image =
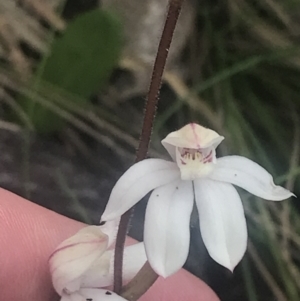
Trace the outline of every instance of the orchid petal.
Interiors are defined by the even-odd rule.
[[[84,278],[82,278],[81,287],[105,287],[109,286],[113,284],[114,263],[114,250],[108,250],[99,258],[94,262],[93,266],[89,269]],[[130,281],[137,273],[142,267],[147,260],[144,245],[143,243],[138,243],[124,248],[123,266],[123,270],[124,282]]]
[[[171,132],[166,138],[162,140],[162,143],[174,161],[176,160],[175,149],[176,147],[194,149],[203,149],[208,148],[214,146],[215,149],[221,142],[224,138],[214,131],[206,128],[194,123],[190,123],[177,131]]]
[[[71,292],[78,290],[80,286],[80,277],[88,270],[95,260],[103,254],[107,248],[108,238],[99,228],[98,226],[89,226],[80,230],[73,236],[62,242],[56,249],[49,258],[49,262],[53,285],[57,293],[61,295],[63,290],[66,289]]]
[[[112,270],[114,265],[113,262],[112,255],[113,257],[113,250],[108,250],[100,257],[98,257],[98,259],[94,261],[90,268],[81,278],[81,282],[80,286],[83,288],[95,288],[111,286],[113,283],[113,271],[110,270]]]
[[[230,183],[236,185],[257,196],[267,200],[279,201],[290,197],[295,195],[288,190],[280,186],[277,186],[274,184],[272,176],[266,170],[256,163],[246,158],[239,156],[227,156],[217,160],[217,163],[213,172],[209,176],[211,179]]]
[[[106,208],[101,218],[102,221],[106,221],[114,219],[120,216],[133,206],[149,192],[157,187],[167,184],[181,177],[176,163],[166,161],[161,159],[147,159],[135,164],[124,173],[113,188]]]
[[[89,288],[91,289],[85,288],[84,289],[80,289],[80,294],[84,297],[83,301],[127,301],[124,298],[109,290],[103,289],[95,289]]]
[[[145,219],[144,234],[144,240],[147,257],[151,266],[155,272],[164,277],[167,277],[179,270],[186,261],[188,254],[190,238],[190,227],[189,229],[190,217],[193,206],[193,189],[191,181],[176,181],[154,190],[148,202]]]
[[[216,262],[232,271],[242,258],[246,250],[247,242],[247,230],[243,207],[241,200],[235,188],[230,184],[204,179],[199,179],[194,181],[195,197],[199,214],[200,228],[203,240],[209,254]]]
[[[71,294],[65,293],[63,293],[61,297],[60,301],[86,301],[86,300],[79,292],[75,292],[73,293],[69,293]]]
[[[62,301],[123,301],[127,299],[125,299],[115,293],[111,291],[106,289],[90,288],[83,288],[78,291],[79,292],[69,293],[63,293],[61,300]]]

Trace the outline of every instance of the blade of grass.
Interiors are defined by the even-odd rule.
[[[242,271],[244,279],[245,286],[247,291],[248,300],[251,301],[258,301],[258,297],[256,291],[256,287],[254,282],[253,277],[248,259],[249,258],[245,257],[242,262]]]

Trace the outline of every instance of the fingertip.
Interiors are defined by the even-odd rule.
[[[194,275],[183,269],[175,274],[165,279],[161,277],[158,279],[145,295],[141,297],[140,301],[150,301],[154,300],[161,301],[218,301],[220,300],[210,287]]]
[[[55,294],[51,283],[51,279],[48,267],[48,258],[58,244],[75,233],[86,225],[70,219],[37,205],[15,194],[0,188],[0,244],[4,246],[0,259],[1,270],[6,272],[0,274],[0,283],[4,285],[5,289],[0,292],[3,300],[17,301],[22,300],[51,300]],[[196,301],[217,301],[219,300],[215,293],[203,282],[185,270],[180,270],[179,272],[165,279],[160,277],[144,296],[139,299],[142,301]],[[127,244],[131,244],[136,241],[128,237]]]
[[[1,252],[0,262],[1,270],[6,272],[0,274],[0,283],[3,284],[5,289],[1,291],[2,299],[13,301],[34,299],[37,300],[49,300],[54,294],[51,283],[51,279],[48,267],[48,259],[51,253],[60,242],[77,232],[84,225],[28,201],[17,195],[0,188],[0,244],[4,247]],[[14,289],[17,284],[18,289]]]

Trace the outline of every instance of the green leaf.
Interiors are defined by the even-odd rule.
[[[50,54],[45,62],[41,62],[43,70],[39,76],[39,78],[35,78],[34,89],[37,93],[42,83],[50,84],[55,88],[59,88],[79,97],[76,99],[83,99],[86,105],[90,95],[105,86],[112,72],[118,61],[121,48],[121,27],[117,19],[109,13],[98,9],[83,14],[78,17],[69,23],[63,35],[55,39],[52,45]],[[22,105],[32,122],[38,132],[49,133],[61,130],[64,125],[64,121],[54,113],[28,98],[22,98]]]

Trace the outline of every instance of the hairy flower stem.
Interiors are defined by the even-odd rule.
[[[162,77],[165,66],[168,53],[177,21],[181,8],[183,0],[170,0],[167,16],[160,41],[154,65],[149,91],[146,99],[143,126],[140,137],[140,141],[136,155],[136,163],[146,158],[148,151],[150,141],[155,117],[157,104],[159,97],[162,81]],[[133,209],[129,209],[121,218],[116,241],[114,267],[114,291],[120,295],[122,288],[122,277],[123,257],[124,245],[128,226]],[[147,262],[137,275],[126,287],[122,294],[124,296],[130,300],[136,300],[147,291],[148,288],[154,283],[158,276],[157,276],[148,263]]]

